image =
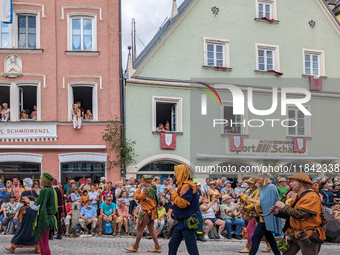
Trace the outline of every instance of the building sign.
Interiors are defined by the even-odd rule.
[[[56,123],[41,123],[35,122],[33,123],[1,123],[0,128],[0,140],[9,139],[57,139],[57,127]]]
[[[244,139],[244,145],[243,150],[238,153],[240,154],[265,155],[269,154],[274,155],[295,155],[300,154],[307,155],[307,147],[306,145],[305,152],[301,153],[302,152],[294,152],[294,141],[270,140],[248,139]],[[226,154],[235,154],[235,152],[230,150],[230,138],[226,138]]]

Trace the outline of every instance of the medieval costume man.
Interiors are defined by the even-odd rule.
[[[49,173],[45,173],[41,175],[40,184],[43,188],[40,193],[38,198],[34,204],[40,206],[37,216],[33,224],[35,239],[38,242],[41,254],[42,255],[52,255],[49,247],[49,235],[50,229],[57,230],[57,222],[56,215],[58,215],[58,207],[56,191],[51,187],[54,179]]]
[[[155,248],[153,250],[149,250],[149,252],[156,252],[161,253],[162,251],[161,247],[158,242],[157,236],[154,227],[154,220],[158,218],[157,215],[158,195],[156,186],[152,184],[152,177],[149,175],[143,175],[142,180],[143,181],[138,187],[135,197],[136,200],[139,200],[141,207],[142,212],[141,214],[142,218],[138,222],[136,242],[130,247],[126,247],[125,249],[131,252],[137,252],[139,247],[139,243],[143,235],[143,231],[147,225],[150,234],[155,244]]]
[[[249,254],[254,255],[257,253],[263,235],[265,236],[271,247],[274,254],[279,255],[281,254],[277,247],[276,241],[272,233],[282,235],[281,219],[276,217],[272,213],[266,217],[261,217],[261,216],[256,219],[258,223],[252,237],[252,245]],[[269,214],[271,208],[280,199],[277,187],[273,184],[274,180],[270,173],[262,171],[257,175],[257,182],[259,185],[259,197],[256,204],[255,209],[257,214]]]
[[[246,194],[241,195],[241,200],[247,200],[245,208],[244,206],[245,216],[249,219],[247,227],[247,241],[246,248],[238,252],[243,253],[249,253],[252,245],[252,237],[254,233],[256,226],[256,218],[255,205],[258,199],[259,193],[259,191],[256,177],[251,177],[250,179],[243,181],[248,184],[249,188],[249,192],[246,196]],[[266,241],[267,247],[263,252],[269,252],[271,249],[270,245],[267,241],[263,235],[262,241]]]
[[[279,201],[274,205],[277,207],[272,207],[273,214],[279,217],[287,218],[285,223],[284,232],[291,230],[293,230],[295,238],[290,244],[288,251],[283,252],[283,255],[294,255],[298,253],[301,248],[302,255],[317,255],[321,249],[321,245],[326,238],[324,231],[322,228],[324,222],[322,216],[321,202],[317,188],[309,178],[308,173],[300,172],[302,173],[297,173],[290,177],[290,185],[296,194],[291,200],[288,205]]]
[[[22,192],[20,202],[18,202],[15,211],[20,211],[19,216],[19,220],[21,224],[19,229],[15,233],[10,243],[10,246],[4,246],[5,249],[13,253],[16,248],[35,248],[34,253],[40,254],[40,251],[33,235],[33,229],[32,225],[36,217],[39,206],[34,206],[34,201],[37,199],[38,195],[32,188],[33,182],[30,178],[23,179],[24,191]],[[32,204],[30,205],[31,200]]]
[[[52,186],[53,188],[56,192],[58,204],[58,210],[57,225],[58,231],[56,240],[57,239],[62,239],[62,228],[61,219],[61,215],[63,211],[63,195],[58,186],[57,187],[58,183],[56,179],[54,179],[52,183]],[[54,231],[51,228],[49,238],[51,240],[53,240]]]
[[[195,214],[199,211],[199,198],[197,193],[197,189],[194,183],[190,179],[189,181],[190,172],[189,168],[185,165],[179,165],[174,168],[177,181],[177,192],[172,185],[168,189],[171,194],[171,198],[174,204],[173,207],[173,211],[174,215],[177,220],[171,239],[168,245],[169,247],[169,255],[175,255],[181,242],[184,238],[187,248],[189,255],[197,255],[199,254],[197,246],[196,234],[196,230],[199,222]],[[197,227],[194,226],[196,223]]]

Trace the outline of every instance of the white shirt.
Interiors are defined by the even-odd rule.
[[[212,207],[212,205],[207,211],[203,212],[203,211],[201,212],[203,217],[206,219],[209,218],[215,218],[215,212]],[[210,204],[209,202],[208,205]],[[204,205],[203,206],[206,208]]]
[[[95,192],[88,192],[88,196],[91,201],[92,199],[92,203],[97,203],[96,199],[99,195],[98,192],[94,191]]]

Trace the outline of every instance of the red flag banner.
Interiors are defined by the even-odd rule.
[[[176,134],[172,133],[171,134],[167,133],[161,133],[161,148],[164,149],[176,149]]]
[[[243,136],[230,136],[230,151],[243,151],[244,145],[244,141]]]

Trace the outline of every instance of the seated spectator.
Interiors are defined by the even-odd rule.
[[[119,206],[117,210],[117,215],[118,217],[116,221],[118,225],[119,230],[118,231],[118,235],[120,238],[122,226],[124,223],[125,231],[125,236],[129,235],[128,234],[128,217],[132,217],[131,216],[129,213],[127,205],[126,207],[126,202],[123,200],[119,202],[118,206]]]
[[[71,195],[73,191],[72,192],[73,187],[77,187],[76,183],[73,179],[72,181],[71,179],[69,188],[67,188],[66,189],[67,185],[65,185],[66,193],[66,195],[69,199]]]
[[[214,181],[210,182],[210,190],[209,188],[207,192],[208,198],[209,203],[211,201],[210,197],[213,195],[215,195],[215,196],[218,200],[221,196],[220,192],[216,189],[216,183],[217,182]]]
[[[158,132],[166,132],[162,123],[159,123],[159,124],[156,130]]]
[[[78,104],[74,104],[71,112],[73,117],[73,125],[74,129],[80,129],[82,124],[81,112],[79,108],[78,109]]]
[[[319,185],[319,195],[321,199],[327,203],[327,207],[331,209],[332,209],[334,201],[334,195],[332,191],[330,190],[329,185],[327,181],[322,181]]]
[[[239,240],[243,239],[242,238],[241,233],[244,223],[245,223],[244,220],[240,218],[236,218],[234,221],[232,218],[232,214],[236,215],[237,213],[237,209],[239,209],[240,204],[239,200],[236,204],[232,202],[231,201],[231,197],[228,195],[223,195],[222,200],[222,205],[220,206],[221,218],[225,221],[226,225],[227,235],[227,239],[231,239],[232,237]],[[234,235],[233,233],[233,237],[231,234],[231,229],[233,225],[236,225],[236,229]],[[225,214],[227,212],[229,215]]]
[[[101,198],[102,202],[105,202],[107,198],[111,198],[111,200],[113,199],[113,195],[107,184],[105,184],[103,190],[101,194]]]
[[[223,230],[225,227],[225,222],[222,220],[216,218],[215,213],[215,212],[219,212],[219,206],[218,202],[216,206],[214,206],[216,200],[213,196],[212,198],[212,202],[208,204],[208,199],[204,196],[202,200],[202,204],[200,207],[201,212],[204,219],[204,224],[208,224],[205,230],[204,240],[209,240],[208,234],[212,228],[214,223],[219,226],[218,233],[220,238],[224,240],[224,238],[221,234]]]
[[[221,195],[225,195],[226,194],[233,198],[235,197],[234,191],[231,187],[231,184],[232,182],[228,180],[226,181],[225,182],[225,187],[221,189]]]
[[[85,116],[85,119],[92,120],[93,120],[93,115],[90,109],[87,109]]]
[[[10,220],[13,220],[13,224],[15,228],[16,229],[17,229],[19,222],[18,217],[19,211],[15,212],[15,207],[16,209],[17,202],[15,202],[16,198],[14,195],[11,195],[10,198],[10,202],[6,203],[4,207],[3,212],[4,215],[2,220],[2,224],[4,231],[2,234],[6,234],[6,232],[7,226]]]
[[[95,186],[93,185],[91,185],[90,190],[88,193],[88,197],[91,201],[92,199],[92,207],[93,205],[96,209],[97,211],[98,209],[98,202],[100,197],[99,196],[98,192],[95,191]]]
[[[89,198],[87,190],[84,190],[82,195],[81,198],[81,203],[82,207],[86,205],[86,202]]]
[[[28,119],[28,116],[24,110],[22,110],[20,115],[20,119]]]
[[[164,207],[162,202],[161,201],[158,205],[157,210],[158,215],[158,219],[154,220],[154,226],[156,233],[157,237],[161,231],[164,227],[165,223],[166,211]],[[158,228],[159,226],[159,230]]]
[[[72,188],[71,201],[72,203],[77,202],[81,203],[79,202],[81,202],[81,197],[78,192],[78,187],[74,187]]]
[[[4,207],[6,203],[4,203],[2,196],[1,194],[0,196],[0,234],[2,231],[2,221],[4,217],[3,210],[4,212]]]
[[[240,180],[239,179],[236,183],[236,188],[235,186],[234,191],[235,197],[236,199],[240,197],[240,196],[243,191],[243,189],[241,187],[242,181]]]
[[[119,198],[118,199],[118,204],[120,201],[124,201],[126,202],[126,206],[128,206],[129,208],[130,204],[130,203],[127,197],[127,194],[125,190],[120,193],[121,194]]]
[[[98,222],[97,216],[97,212],[95,208],[91,205],[92,203],[92,202],[89,198],[86,202],[86,206],[82,207],[80,215],[79,223],[81,224],[82,228],[86,229],[85,230],[85,234],[88,234],[90,231],[92,235],[95,235],[94,231]],[[88,223],[86,227],[85,228],[85,223]],[[90,229],[87,227],[91,226],[92,228]]]
[[[89,191],[91,187],[92,182],[91,178],[87,178],[85,183],[80,184],[79,189],[82,194],[83,190],[85,190]]]
[[[8,104],[6,103],[4,103],[2,104],[3,108],[1,112],[2,122],[8,122],[6,121],[10,120],[10,109],[8,108]]]
[[[97,235],[101,236],[102,234],[102,229],[103,221],[110,222],[114,221],[114,229],[113,236],[117,235],[116,234],[116,224],[115,224],[117,216],[116,213],[116,206],[114,202],[112,202],[112,198],[108,197],[106,201],[107,202],[103,202],[100,207],[99,224],[99,234]]]
[[[66,213],[66,217],[64,212],[63,211],[62,216],[64,219],[64,224],[66,229],[65,236],[68,236],[69,234],[69,229],[70,221],[72,217],[72,206],[69,199],[68,201],[67,199],[67,203],[65,205]]]
[[[36,120],[37,118],[37,107],[35,104],[33,107],[33,110],[31,114],[31,119]]]

